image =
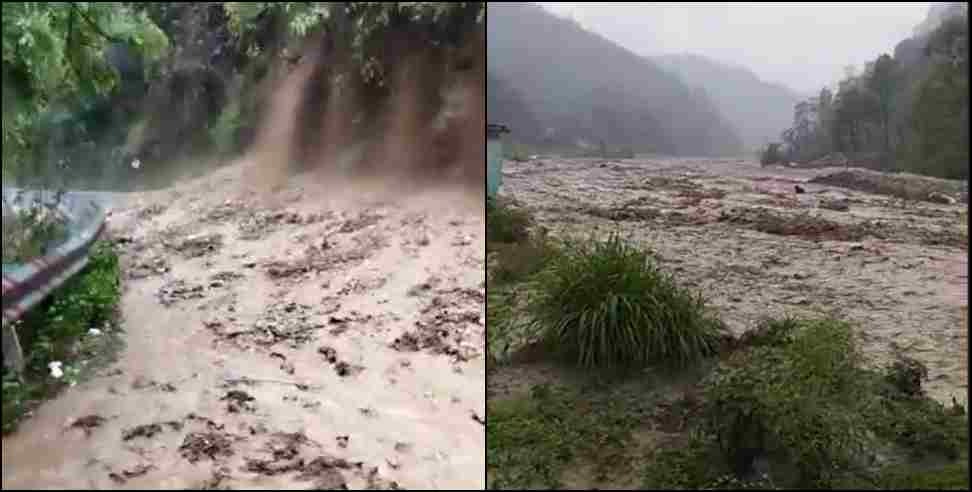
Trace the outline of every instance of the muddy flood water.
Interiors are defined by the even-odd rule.
[[[764,317],[833,315],[855,324],[858,342],[870,364],[885,365],[898,350],[925,363],[929,368],[928,394],[944,403],[967,403],[967,205],[918,202],[809,183],[812,178],[843,169],[761,168],[758,163],[744,160],[682,159],[640,159],[619,161],[543,159],[505,163],[502,195],[529,209],[551,235],[585,236],[619,231],[627,239],[655,251],[661,265],[683,285],[700,290],[734,333],[746,332]],[[845,207],[820,205],[840,201]]]
[[[319,188],[296,181],[271,196],[251,194],[241,185],[242,167],[237,165],[169,190],[132,196],[112,212],[109,229],[120,248],[125,278],[120,323],[126,344],[119,361],[40,407],[14,434],[3,438],[3,488],[205,489],[481,489],[485,487],[485,364],[484,360],[485,240],[483,200],[445,191],[402,198],[382,198],[341,186]]]

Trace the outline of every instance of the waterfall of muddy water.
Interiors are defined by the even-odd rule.
[[[456,56],[434,56],[423,50],[402,56],[387,75],[390,97],[378,111],[368,112],[363,90],[345,76],[331,78],[323,83],[314,76],[330,72],[322,55],[315,53],[303,57],[299,65],[278,84],[271,97],[271,108],[248,154],[247,183],[256,189],[265,190],[280,186],[295,167],[309,168],[308,179],[343,187],[350,181],[359,186],[382,186],[397,193],[413,193],[427,188],[460,185],[473,193],[481,194],[485,177],[485,123],[484,58],[473,55],[473,67],[458,70],[449,65]],[[302,126],[301,110],[306,111],[318,108],[319,127]],[[484,38],[474,35],[463,48],[468,52],[484,51]],[[429,92],[434,90],[442,104],[429,114]],[[322,103],[313,92],[318,85],[328,87]],[[370,116],[376,120],[362,123],[361,119]]]

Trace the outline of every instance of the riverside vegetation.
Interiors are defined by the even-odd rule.
[[[744,336],[730,336],[700,296],[679,286],[678,279],[659,270],[651,255],[614,234],[605,239],[554,238],[522,209],[510,202],[490,201],[487,218],[489,380],[488,385],[487,476],[489,489],[623,486],[644,488],[707,489],[771,488],[968,489],[968,420],[961,404],[945,405],[924,395],[921,382],[928,375],[920,363],[901,354],[888,368],[864,368],[854,341],[854,326],[838,319],[768,319]]]

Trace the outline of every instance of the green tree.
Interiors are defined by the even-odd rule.
[[[3,168],[6,175],[36,172],[31,157],[42,114],[56,103],[68,103],[111,91],[118,83],[118,75],[104,59],[104,52],[111,43],[124,43],[134,48],[139,55],[150,61],[160,58],[168,48],[168,38],[145,14],[136,12],[126,5],[117,2],[4,2],[2,8],[3,116],[2,140],[3,146]]]
[[[914,136],[910,151],[907,156],[908,167],[919,172],[954,179],[967,179],[969,174],[969,111],[968,36],[967,15],[947,19],[930,35],[924,54],[933,67],[928,77],[918,85],[913,105],[910,125]]]
[[[889,163],[887,161],[891,152],[891,118],[898,75],[898,68],[896,62],[887,54],[882,54],[874,64],[868,80],[868,88],[877,96],[880,124],[883,130],[884,142],[883,150],[886,168]]]
[[[837,97],[835,117],[835,124],[841,151],[848,150],[852,152],[859,152],[865,149],[867,142],[867,126],[879,121],[880,109],[878,99],[855,80],[842,85]]]

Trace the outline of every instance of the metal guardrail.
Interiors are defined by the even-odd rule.
[[[7,368],[19,373],[23,371],[24,359],[16,330],[16,321],[87,265],[90,247],[104,230],[106,223],[106,195],[88,192],[67,192],[60,195],[52,191],[5,188],[2,192],[5,216],[36,203],[49,203],[56,198],[57,212],[67,219],[68,232],[67,239],[59,244],[50,245],[44,256],[22,264],[2,264],[2,345],[4,361]]]

